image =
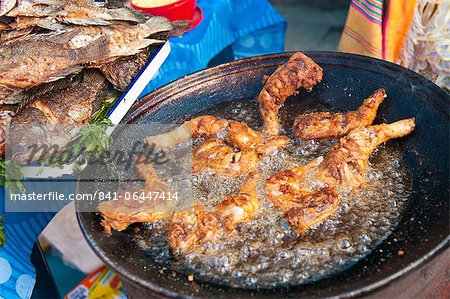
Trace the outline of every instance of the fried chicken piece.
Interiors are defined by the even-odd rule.
[[[160,219],[168,217],[170,213],[164,210],[164,206],[153,201],[148,201],[142,202],[134,199],[126,200],[125,197],[125,192],[141,192],[142,190],[122,190],[118,192],[123,194],[118,196],[118,200],[113,200],[101,202],[98,206],[98,209],[102,216],[101,224],[107,233],[111,233],[111,230],[122,231],[126,229],[130,225],[134,223],[154,222]]]
[[[269,137],[265,139],[263,143],[258,146],[257,145],[256,151],[259,157],[260,156],[268,156],[272,155],[281,148],[283,148],[289,144],[290,140],[288,137],[284,136],[275,136],[273,137]]]
[[[341,137],[345,135],[350,131],[357,127],[370,125],[374,121],[379,106],[386,97],[386,93],[384,89],[377,89],[370,97],[365,100],[358,110],[345,113],[338,113],[320,112],[304,114],[299,115],[295,120],[293,128],[295,137],[307,140],[310,139],[335,138]]]
[[[415,127],[415,118],[409,118],[389,124],[383,124],[357,128],[351,131],[348,135],[344,137],[335,145],[331,149],[325,158],[322,164],[323,168],[319,175],[320,179],[329,185],[339,185],[354,188],[358,187],[365,182],[365,170],[370,156],[376,147],[390,139],[402,137],[412,132]]]
[[[146,137],[145,142],[149,145],[154,145],[161,148],[169,148],[192,137],[194,138],[203,137],[208,138],[193,152],[193,172],[199,172],[204,168],[208,167],[220,172],[228,172],[233,174],[237,174],[250,171],[255,169],[261,157],[270,155],[280,148],[285,146],[290,142],[289,138],[282,136],[271,137],[267,138],[261,133],[252,129],[245,123],[232,120],[218,119],[209,115],[198,117],[186,122],[178,128],[166,133],[154,136]]]
[[[221,139],[215,138],[209,139],[204,142],[195,150],[194,150],[192,163],[194,172],[198,172],[207,167],[211,168],[218,172],[226,172],[232,174],[236,174],[248,172],[254,170],[262,157],[271,155],[281,148],[285,146],[290,142],[289,138],[282,136],[277,136],[277,137],[264,140],[262,144],[257,145],[254,149],[246,149],[240,150],[228,145]]]
[[[143,179],[145,184],[144,188],[140,190],[119,190],[117,200],[112,200],[100,202],[97,208],[103,218],[101,223],[107,233],[111,233],[111,229],[119,231],[125,230],[131,224],[136,223],[153,222],[169,216],[168,208],[165,203],[158,202],[153,200],[148,200],[142,201],[133,199],[133,195],[129,195],[135,192],[147,194],[149,192],[168,192],[169,189],[166,183],[159,177],[154,169],[150,164],[136,163],[136,167],[138,172]]]
[[[208,167],[220,172],[227,172],[235,174],[248,172],[256,168],[259,159],[255,150],[244,150],[236,152],[232,147],[227,145],[223,140],[217,138],[213,138],[207,140],[194,150],[192,162],[194,172],[200,172],[203,168]]]
[[[173,130],[166,133],[145,138],[145,142],[149,145],[153,144],[160,148],[171,148],[180,143],[189,140],[190,138],[209,137],[216,137],[221,138],[237,147],[241,149],[250,149],[261,143],[263,138],[262,134],[252,129],[245,123],[231,120],[222,119],[218,119],[213,116],[207,115],[204,116],[200,116],[185,122],[180,126]]]
[[[330,216],[333,215],[339,206],[340,202],[338,198],[338,194],[335,187],[326,187],[303,199],[303,202],[296,207],[291,208],[285,213],[285,217],[289,224],[294,228],[297,233],[303,233],[313,226],[320,223]]]
[[[209,211],[206,211],[203,206],[196,206],[188,211],[175,212],[172,216],[169,223],[169,232],[168,239],[171,249],[175,251],[185,252],[196,246],[200,246],[204,243],[210,241],[222,233],[220,229],[218,220],[215,214]]]
[[[232,231],[240,223],[251,219],[258,209],[259,207],[259,202],[256,189],[256,185],[258,178],[258,174],[255,172],[251,172],[242,185],[237,195],[229,195],[220,203],[214,209],[221,223],[228,231]]]
[[[325,157],[319,157],[307,164],[299,167],[278,172],[268,179],[266,183],[266,193],[269,199],[273,202],[274,206],[284,212],[289,222],[297,232],[304,232],[310,227],[324,220],[337,209],[339,201],[335,187],[346,187],[352,189],[359,187],[365,182],[365,171],[370,156],[377,146],[390,139],[402,137],[412,132],[415,126],[414,117],[389,124],[384,124],[365,127],[359,127],[353,130],[336,144]]]
[[[225,234],[233,230],[240,223],[251,219],[258,209],[259,205],[259,200],[256,191],[256,183],[258,179],[258,173],[252,172],[246,178],[237,195],[228,195],[224,200],[211,210],[205,210],[204,206],[198,205],[189,210],[174,213],[169,223],[169,233],[168,240],[173,251],[180,252],[185,252]]]
[[[296,93],[299,88],[304,88],[309,90],[322,80],[322,68],[311,59],[302,53],[299,52],[292,55],[290,59],[276,70],[266,81],[262,90],[257,99],[259,106],[259,111],[264,123],[266,133],[273,136],[279,134],[279,128],[278,113],[280,108],[288,97]]]
[[[296,207],[303,202],[303,199],[314,193],[314,190],[321,187],[320,182],[318,186],[317,186],[315,178],[311,173],[319,167],[323,160],[323,157],[318,157],[307,164],[294,168],[281,171],[274,174],[266,181],[266,193],[270,200],[271,200],[275,207],[284,212],[286,212],[290,209]]]

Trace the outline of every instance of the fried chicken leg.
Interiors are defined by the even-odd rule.
[[[293,126],[295,137],[307,140],[310,139],[335,138],[341,137],[347,134],[348,132],[357,127],[370,125],[374,121],[379,106],[386,97],[386,93],[384,89],[377,89],[370,97],[365,100],[358,110],[345,113],[338,113],[320,112],[304,114],[300,115],[296,118]]]
[[[256,183],[258,179],[258,173],[252,172],[246,178],[237,195],[229,195],[220,203],[211,210],[206,210],[203,206],[199,205],[188,211],[177,212],[173,214],[169,224],[169,234],[168,238],[171,248],[177,252],[185,252],[225,234],[233,230],[240,223],[251,219],[259,207],[259,200],[256,191]]]
[[[302,233],[314,225],[322,221],[334,213],[339,204],[337,187],[356,188],[365,183],[365,171],[370,156],[377,146],[390,139],[402,137],[412,132],[415,126],[414,117],[389,124],[384,124],[365,127],[359,127],[353,130],[336,144],[325,157],[319,157],[307,164],[299,167],[278,172],[268,179],[266,183],[266,193],[269,199],[273,202],[274,206],[284,212],[288,221],[298,233]]]
[[[267,134],[273,136],[279,134],[278,111],[288,97],[296,93],[299,88],[304,88],[309,90],[322,80],[322,68],[311,59],[302,53],[299,52],[292,55],[290,59],[284,64],[279,67],[266,81],[262,90],[257,99],[259,106],[259,111],[264,123],[264,129]]]
[[[379,145],[391,139],[402,137],[411,133],[415,127],[415,118],[409,118],[389,124],[383,124],[357,128],[353,130],[346,136],[340,139],[339,143],[332,147],[330,151],[325,158],[322,165],[323,169],[319,176],[323,181],[329,185],[339,185],[354,188],[358,187],[365,182],[365,170],[371,154]]]

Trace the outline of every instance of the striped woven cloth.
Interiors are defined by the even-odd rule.
[[[421,74],[425,74],[437,84],[445,89],[450,90],[450,30],[450,0],[352,0],[350,7],[346,24],[338,47],[340,51],[370,56],[399,64]]]
[[[352,0],[346,24],[341,39],[339,46],[340,51],[359,54],[396,62],[400,54],[401,49],[410,28],[417,0],[397,0],[393,1],[373,0]]]
[[[340,51],[365,55],[378,58],[382,58],[382,53],[383,37],[382,32],[383,10],[383,0],[352,0],[349,11],[347,20],[341,39],[339,46]]]

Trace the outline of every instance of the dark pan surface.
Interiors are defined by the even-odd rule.
[[[147,289],[147,294],[163,296],[195,296],[209,298],[234,298],[307,297],[349,296],[365,293],[384,285],[427,260],[442,249],[449,246],[449,109],[450,96],[431,82],[415,73],[390,63],[366,57],[341,53],[321,52],[310,52],[306,53],[324,68],[324,80],[310,93],[302,92],[292,100],[313,100],[338,109],[349,110],[358,106],[365,97],[377,88],[384,87],[389,97],[380,108],[378,121],[390,122],[416,116],[417,129],[409,136],[398,141],[412,174],[412,191],[408,205],[396,230],[367,257],[345,271],[313,283],[287,289],[251,291],[219,287],[215,285],[187,281],[187,277],[155,264],[131,241],[128,232],[114,233],[109,238],[103,231],[99,223],[99,216],[95,213],[78,213],[78,219],[88,242],[102,259],[126,280]],[[258,57],[236,61],[190,75],[165,86],[150,94],[132,108],[124,123],[136,123],[155,122],[172,123],[184,120],[195,114],[224,102],[239,99],[252,99],[260,92],[263,75],[271,74],[275,68],[287,60],[291,53],[285,53]],[[403,256],[396,255],[399,250],[405,251]]]

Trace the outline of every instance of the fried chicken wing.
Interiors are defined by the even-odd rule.
[[[340,113],[318,112],[299,115],[295,120],[293,128],[295,137],[307,140],[310,139],[335,138],[341,137],[347,134],[348,132],[357,127],[370,125],[374,121],[379,106],[386,97],[386,93],[384,89],[377,89],[370,97],[365,100],[358,110],[345,113],[346,114]]]
[[[275,207],[285,212],[285,216],[296,231],[303,232],[312,226],[322,221],[335,211],[339,203],[337,193],[335,188],[342,187],[353,189],[361,186],[365,181],[365,171],[370,156],[377,146],[390,139],[402,137],[412,132],[415,126],[414,117],[389,124],[384,124],[365,127],[359,127],[353,130],[336,144],[332,148],[325,158],[319,157],[307,164],[299,167],[278,172],[268,179],[266,183],[266,194],[273,203]]]
[[[240,223],[251,219],[259,207],[259,200],[256,191],[256,184],[258,177],[257,173],[253,172],[246,178],[237,195],[229,195],[220,203],[211,210],[205,210],[204,206],[198,205],[189,210],[174,213],[169,223],[169,233],[168,240],[173,251],[180,252],[185,252],[225,234],[233,230]]]
[[[257,99],[259,106],[259,111],[264,123],[266,133],[273,136],[279,134],[278,111],[288,97],[296,93],[299,88],[304,88],[309,90],[322,80],[322,68],[311,59],[302,53],[299,52],[292,55],[290,59],[284,64],[279,67],[266,81],[262,90]]]
[[[128,226],[134,223],[153,222],[171,215],[168,211],[167,206],[163,203],[152,200],[141,201],[130,198],[130,194],[145,192],[169,192],[167,184],[157,174],[155,170],[150,164],[140,163],[136,163],[136,167],[138,172],[144,181],[144,189],[138,190],[119,190],[117,200],[112,200],[100,202],[97,208],[103,218],[101,223],[107,233],[111,233],[111,229],[119,231],[125,230]]]

